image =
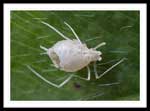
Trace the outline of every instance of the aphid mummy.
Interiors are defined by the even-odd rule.
[[[86,44],[82,43],[78,36],[74,30],[70,25],[65,22],[63,23],[72,31],[76,38],[72,40],[67,37],[51,25],[47,23],[42,21],[41,23],[44,24],[49,27],[56,32],[62,37],[66,40],[64,40],[58,41],[58,42],[48,49],[42,46],[40,46],[41,50],[42,48],[50,58],[52,61],[55,67],[66,72],[75,72],[80,70],[84,68],[85,67],[87,67],[88,72],[88,76],[87,78],[83,78],[76,75],[71,75],[63,82],[59,85],[53,83],[47,80],[43,77],[41,75],[28,65],[27,66],[31,71],[43,80],[49,84],[58,88],[63,86],[65,84],[73,77],[77,77],[84,80],[90,80],[90,69],[88,65],[92,62],[94,62],[94,70],[96,79],[98,79],[100,78],[113,68],[125,60],[125,58],[122,59],[118,62],[105,71],[105,72],[98,76],[96,68],[96,61],[101,61],[102,59],[101,55],[102,55],[101,51],[99,51],[95,50],[106,44],[107,43],[103,42],[97,45],[96,47],[92,48],[88,48]]]
[[[80,44],[78,40],[63,40],[58,42],[53,46],[54,47],[49,48],[47,52],[48,56],[49,56],[56,67],[67,72],[75,72],[82,69],[83,68],[87,66],[90,62],[94,61],[101,60],[101,52],[99,51],[94,50],[96,49],[88,49],[88,47],[84,44]]]

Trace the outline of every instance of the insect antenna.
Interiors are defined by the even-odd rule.
[[[95,49],[100,48],[102,46],[106,45],[106,42],[103,42],[99,44],[95,47],[93,48]]]
[[[98,79],[102,77],[106,74],[108,74],[106,73],[112,70],[112,69],[121,63],[125,60],[127,60],[127,58],[123,58],[109,68],[104,72],[102,74],[98,75],[96,67],[97,66],[95,61],[94,66],[94,71],[96,79]]]

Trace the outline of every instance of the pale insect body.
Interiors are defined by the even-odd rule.
[[[56,67],[67,72],[75,72],[82,69],[83,68],[87,66],[90,62],[94,61],[101,60],[101,56],[100,58],[101,52],[99,51],[94,50],[96,49],[88,49],[86,45],[84,44],[80,44],[78,40],[63,40],[58,42],[53,46],[54,47],[48,49],[47,53]]]
[[[45,22],[42,21],[41,23],[42,23],[54,30],[56,32],[66,40],[63,40],[59,41],[50,48],[48,49],[42,46],[39,47],[44,50],[45,50],[47,55],[49,56],[53,63],[55,67],[66,72],[75,72],[80,70],[84,68],[85,67],[87,67],[88,75],[88,77],[87,78],[83,78],[76,75],[71,75],[64,81],[59,85],[53,83],[49,81],[43,77],[41,75],[28,65],[27,66],[33,73],[46,82],[51,85],[58,88],[62,87],[65,84],[73,77],[77,77],[84,80],[90,80],[90,75],[91,75],[89,66],[88,65],[92,62],[94,62],[94,71],[96,79],[98,79],[105,75],[106,73],[119,64],[125,60],[125,58],[122,59],[118,62],[112,66],[103,73],[100,75],[97,74],[96,66],[96,61],[101,61],[102,59],[101,55],[102,55],[101,51],[97,51],[96,49],[106,44],[107,43],[103,42],[97,45],[96,47],[92,48],[88,48],[87,45],[82,43],[78,36],[70,25],[65,22],[64,22],[71,30],[75,36],[77,38],[72,40],[65,36],[55,28],[49,24]]]

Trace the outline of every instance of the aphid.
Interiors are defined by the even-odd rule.
[[[27,68],[31,70],[33,73],[46,82],[51,85],[55,87],[59,88],[66,84],[72,77],[77,77],[83,80],[85,80],[89,81],[90,79],[90,75],[91,75],[89,66],[88,65],[92,62],[94,62],[93,66],[96,79],[98,79],[105,75],[106,73],[119,64],[125,60],[125,58],[122,59],[115,64],[109,68],[103,73],[99,75],[98,75],[96,67],[96,61],[101,61],[102,59],[101,55],[103,54],[101,53],[103,52],[95,50],[106,44],[107,43],[103,42],[99,44],[93,48],[88,48],[86,44],[81,41],[78,36],[74,30],[68,23],[64,22],[64,23],[73,33],[76,38],[72,40],[67,37],[51,25],[43,21],[41,21],[41,23],[49,27],[56,32],[62,37],[66,40],[64,40],[58,41],[58,42],[48,49],[43,46],[40,45],[40,48],[47,52],[44,53],[47,54],[49,56],[53,63],[55,67],[66,72],[75,72],[80,70],[84,68],[85,67],[87,67],[87,73],[88,71],[87,78],[85,78],[75,75],[71,74],[67,79],[60,84],[59,85],[55,84],[41,76],[41,75],[28,65],[27,64]]]

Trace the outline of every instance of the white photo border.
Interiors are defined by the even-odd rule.
[[[4,108],[21,107],[43,107],[47,108],[52,107],[79,107],[103,107],[107,108],[120,107],[147,107],[147,68],[146,64],[147,54],[146,50],[147,42],[147,27],[146,29],[147,23],[147,17],[146,12],[147,14],[146,6],[147,8],[146,4],[142,3],[144,4],[4,4],[4,75],[4,94]],[[13,10],[100,10],[98,11],[105,10],[125,10],[134,11],[132,10],[140,11],[140,100],[138,101],[15,101],[10,99],[10,11],[12,11]]]

